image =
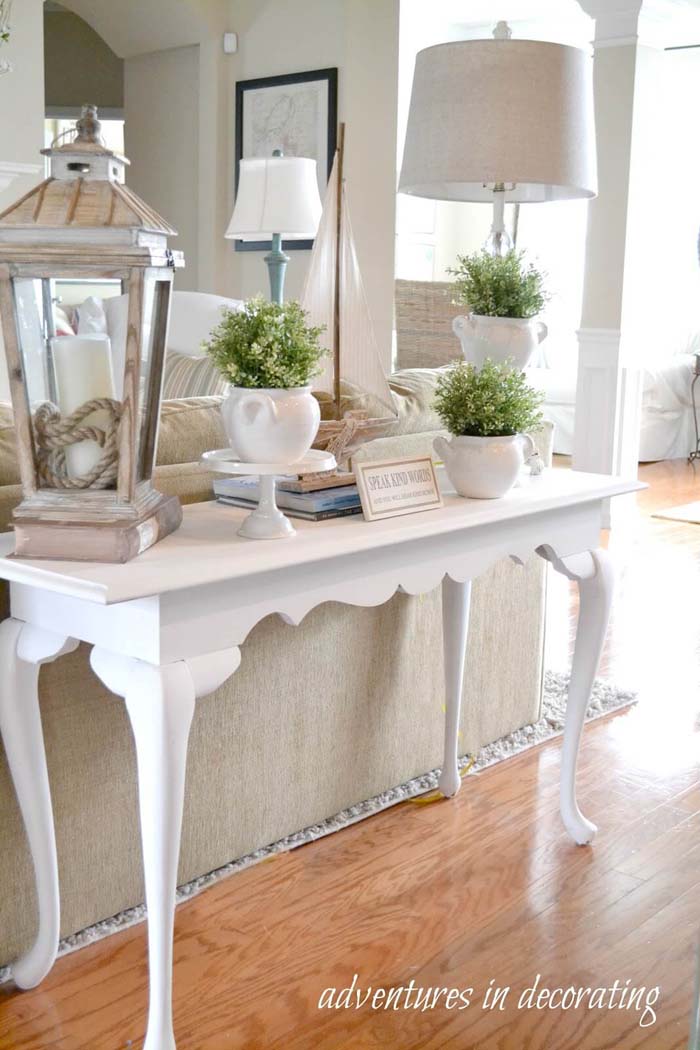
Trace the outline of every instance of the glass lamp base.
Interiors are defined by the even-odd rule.
[[[506,256],[513,246],[512,240],[506,230],[496,230],[492,228],[488,238],[484,244],[484,250],[489,254],[495,257],[502,257]]]

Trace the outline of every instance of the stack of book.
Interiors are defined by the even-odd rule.
[[[284,487],[287,480],[280,478],[276,487],[276,501],[279,508],[288,516],[313,521],[318,521],[361,513],[361,505],[357,486],[353,484],[306,492],[290,491]],[[220,501],[229,504],[253,510],[257,506],[259,495],[258,477],[246,477],[217,479],[214,484],[214,492]]]

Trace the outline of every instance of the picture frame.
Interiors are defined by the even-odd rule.
[[[319,162],[319,190],[322,200],[331,170],[337,142],[337,121],[338,69],[334,67],[303,72],[237,81],[235,94],[235,192],[238,188],[241,158],[270,155],[276,147],[289,156],[311,156]],[[244,241],[235,239],[235,251],[262,251],[271,249],[271,241]],[[314,240],[286,241],[283,246],[285,250],[310,250]]]
[[[433,460],[430,455],[356,462],[352,463],[365,521],[373,521],[440,508],[444,504]]]

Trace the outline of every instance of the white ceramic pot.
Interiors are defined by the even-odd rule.
[[[518,434],[509,436],[484,437],[468,436],[452,437],[449,441],[442,437],[434,438],[434,449],[444,463],[449,478],[458,494],[468,498],[488,499],[502,497],[513,486],[524,463],[526,450],[528,458],[536,453],[536,447],[529,435]]]
[[[465,360],[481,369],[487,357],[499,364],[511,358],[516,368],[522,370],[528,366],[538,345],[543,341],[547,334],[547,325],[536,319],[525,319],[494,317],[471,314],[456,316],[453,321],[453,330],[460,340]]]
[[[240,460],[246,462],[292,464],[307,454],[316,436],[320,420],[320,410],[318,402],[312,394],[310,386],[288,389],[250,389],[233,387],[221,407],[224,425],[230,445]]]

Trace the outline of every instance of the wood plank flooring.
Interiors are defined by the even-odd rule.
[[[685,463],[677,461],[641,468],[650,489],[636,497],[611,534],[609,546],[621,565],[621,582],[600,674],[639,691],[639,705],[586,728],[579,774],[581,806],[601,830],[593,848],[577,848],[566,839],[557,815],[559,741],[548,743],[467,779],[458,798],[428,806],[404,804],[342,832],[226,880],[177,910],[175,954],[175,1023],[179,1050],[637,1050],[686,1050],[700,917],[700,527],[651,519],[651,510],[699,498],[700,482]],[[0,988],[0,1050],[137,1050],[143,1043],[146,999],[145,928],[140,926],[59,961],[41,987],[29,993]],[[653,1025],[639,1026],[643,1009],[518,1010],[518,998],[538,976],[545,987],[661,986]],[[348,987],[356,973],[358,989],[439,988],[474,989],[468,1009],[447,1009],[443,997],[433,1009],[317,1009],[323,989]],[[577,606],[566,581],[553,574],[549,586],[547,667],[566,669]],[[502,1009],[481,1008],[490,981],[510,990]]]

